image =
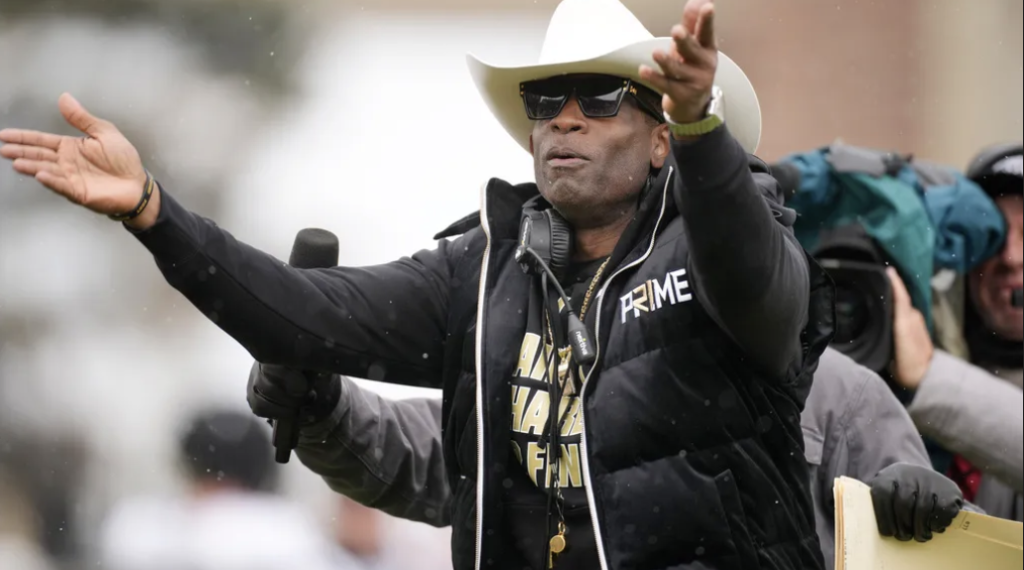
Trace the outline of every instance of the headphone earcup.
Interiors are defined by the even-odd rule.
[[[573,244],[573,239],[572,228],[566,220],[552,208],[550,208],[544,211],[549,220],[551,235],[551,268],[553,272],[558,272],[567,268],[571,260]]]

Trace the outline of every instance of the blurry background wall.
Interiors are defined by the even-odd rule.
[[[493,175],[517,181],[533,179],[530,159],[500,128],[478,98],[464,65],[467,50],[499,63],[535,58],[556,0],[246,0],[0,0],[0,125],[66,131],[54,106],[60,92],[71,91],[96,113],[116,122],[139,148],[149,167],[178,199],[256,246],[285,259],[295,232],[306,226],[322,226],[340,235],[344,265],[381,263],[431,245],[430,235],[477,207],[479,185]],[[175,461],[175,430],[189,411],[214,402],[244,409],[244,385],[251,358],[165,284],[141,247],[109,221],[77,211],[6,168],[0,170],[0,469],[34,501],[38,524],[10,524],[41,533],[44,547],[71,563],[87,564],[95,546],[95,525],[115,502],[136,494],[174,495],[183,489]],[[902,0],[895,2],[776,0],[720,0],[719,46],[746,69],[761,97],[765,131],[759,155],[769,160],[836,140],[889,148],[960,166],[985,143],[1021,138],[1024,107],[1021,1]],[[328,527],[336,514],[324,486],[296,463],[285,468],[286,493],[315,511]],[[444,531],[394,523],[402,551],[416,555],[417,567],[446,557]],[[655,34],[666,34],[681,12],[683,1],[624,0]],[[374,385],[398,398],[418,393]]]

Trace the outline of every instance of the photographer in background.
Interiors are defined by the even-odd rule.
[[[920,310],[929,330],[933,323],[934,275],[966,275],[1000,252],[1006,240],[1006,218],[984,191],[956,169],[888,151],[836,143],[823,148],[792,154],[770,168],[786,197],[785,204],[799,214],[793,229],[802,246],[826,269],[836,286],[836,333],[830,346],[889,380],[897,396],[905,402],[909,395],[891,380],[891,364],[894,359],[893,325],[895,304],[888,269],[897,269],[914,307]]]
[[[1022,425],[1024,421],[1022,406],[1022,314],[1020,294],[1024,277],[1024,232],[1022,187],[1022,146],[1018,144],[985,149],[973,162],[967,173],[995,202],[1007,221],[1007,239],[1001,251],[973,270],[965,279],[962,296],[950,287],[943,301],[961,310],[935,313],[937,337],[944,347],[960,355],[936,350],[922,314],[913,307],[906,287],[894,271],[890,271],[894,297],[894,382],[912,393],[909,411],[920,431],[942,447],[931,450],[935,466],[959,484],[966,498],[992,515],[1022,522],[1022,497],[1024,473],[1022,459]],[[961,319],[938,318],[961,312]]]

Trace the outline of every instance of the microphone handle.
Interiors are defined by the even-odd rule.
[[[289,263],[294,267],[302,269],[312,269],[336,266],[338,262],[338,238],[328,231],[310,228],[299,232],[294,243]],[[299,410],[296,410],[295,417],[278,419],[272,422],[273,426],[272,442],[275,449],[275,461],[280,464],[289,464],[292,451],[298,446],[300,424]],[[315,377],[312,372],[301,372],[309,378]]]
[[[298,420],[295,418],[273,420],[273,444],[275,448],[275,461],[280,464],[285,464],[289,463],[292,451],[297,447],[299,431]]]

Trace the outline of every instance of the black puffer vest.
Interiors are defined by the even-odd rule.
[[[603,570],[731,569],[816,570],[824,566],[816,535],[799,419],[817,361],[831,338],[833,317],[831,284],[813,261],[809,324],[803,335],[804,358],[782,379],[764,377],[746,362],[745,356],[695,300],[685,276],[688,271],[688,248],[682,221],[667,190],[673,173],[666,167],[621,243],[588,321],[599,347],[599,359],[584,386],[584,476]],[[437,237],[461,236],[455,244],[464,254],[454,268],[450,318],[445,368],[462,372],[449,375],[444,390],[444,449],[453,495],[453,557],[456,570],[504,569],[504,554],[510,547],[499,495],[509,466],[510,382],[526,322],[529,279],[514,261],[520,207],[538,191],[533,184],[515,186],[493,179],[484,190],[483,215],[465,218]],[[634,310],[637,302],[649,310]]]

